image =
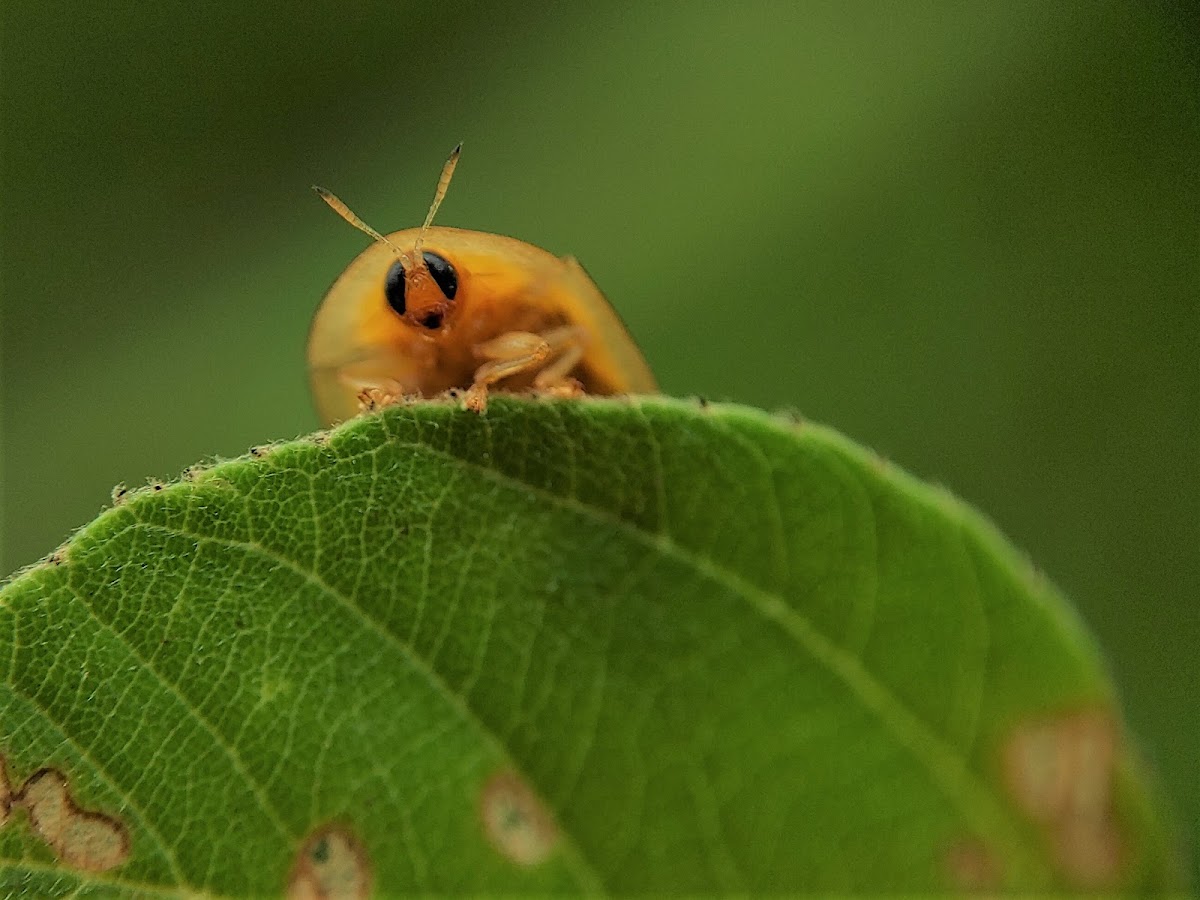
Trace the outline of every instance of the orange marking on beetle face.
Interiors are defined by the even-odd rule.
[[[656,393],[655,379],[617,314],[579,264],[513,238],[428,224],[458,158],[453,155],[442,175],[435,204],[424,226],[380,236],[326,191],[318,191],[345,219],[377,239],[351,263],[327,293],[314,319],[308,342],[308,362],[315,405],[327,425],[356,415],[364,392],[386,396],[432,396],[457,388],[485,398],[488,388],[522,392],[533,389],[540,370],[549,372],[535,387],[561,393],[576,385],[590,394]],[[515,332],[561,334],[565,325],[578,337],[547,355],[514,355],[502,370],[511,373],[492,384],[480,370],[494,358],[480,351],[481,346],[504,346],[495,340]],[[485,371],[494,375],[499,369],[494,365]]]

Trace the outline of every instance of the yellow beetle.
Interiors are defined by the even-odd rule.
[[[308,364],[315,405],[325,425],[352,418],[366,404],[414,395],[428,397],[456,389],[464,390],[467,408],[484,412],[489,389],[566,394],[656,393],[655,378],[614,310],[578,262],[506,236],[431,225],[457,164],[461,144],[445,163],[432,205],[423,226],[382,235],[370,228],[327,190],[314,188],[343,218],[375,239],[336,280],[315,315],[308,341]]]

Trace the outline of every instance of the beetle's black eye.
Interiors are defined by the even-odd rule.
[[[385,279],[384,289],[387,302],[398,315],[405,315],[405,272],[400,260],[396,260],[388,270]]]
[[[448,300],[454,300],[457,290],[457,275],[452,265],[443,257],[438,254],[426,250],[423,254],[424,261],[434,280]]]

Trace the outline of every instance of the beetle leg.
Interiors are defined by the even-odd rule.
[[[579,389],[579,383],[573,379],[568,378],[570,372],[578,365],[584,354],[584,347],[580,344],[576,343],[568,346],[556,360],[541,370],[535,378],[534,383],[534,388],[555,392],[565,391],[567,396],[574,395]]]
[[[575,326],[562,326],[545,333],[544,337],[552,346],[552,352],[559,355],[536,375],[533,385],[535,389],[560,396],[577,396],[582,393],[582,385],[575,379],[568,376],[584,357],[586,332]]]
[[[345,385],[356,390],[360,413],[373,411],[377,409],[396,404],[405,398],[405,392],[402,385],[396,379],[375,377],[374,373],[357,372],[350,366],[338,373],[338,379]]]
[[[474,351],[477,357],[498,362],[506,362],[520,358],[531,357],[539,357],[543,359],[548,356],[552,348],[546,338],[541,335],[525,331],[511,331],[503,334],[475,346]]]
[[[360,413],[370,413],[402,402],[405,398],[404,393],[397,389],[369,386],[359,390],[357,397]]]
[[[472,411],[483,412],[486,408],[488,387],[508,377],[538,368],[553,356],[558,358],[535,377],[535,386],[539,388],[552,388],[564,381],[567,374],[579,361],[583,353],[580,330],[571,326],[561,326],[539,334],[517,331],[500,335],[475,347],[475,355],[488,360],[476,370],[473,383],[466,393],[465,404]]]

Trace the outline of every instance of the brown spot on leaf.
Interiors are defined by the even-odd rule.
[[[123,483],[118,483],[112,488],[111,495],[111,500],[114,507],[122,505],[130,493],[130,489]]]
[[[309,837],[298,853],[289,879],[287,894],[289,900],[358,900],[369,896],[371,887],[371,869],[365,850],[356,838],[345,828],[332,825],[320,829]]]
[[[1125,855],[1124,842],[1113,816],[1112,801],[1114,774],[1118,748],[1118,731],[1110,714],[1094,709],[1026,723],[1016,729],[1005,744],[1003,758],[1004,778],[1017,805],[1046,831],[1056,864],[1074,886],[1095,889],[1111,886],[1119,875]]]
[[[945,865],[951,881],[957,889],[972,892],[993,891],[999,887],[1002,879],[1001,859],[980,840],[975,838],[967,838],[951,846],[945,856]]]
[[[1005,774],[1014,798],[1025,812],[1037,821],[1051,821],[1072,815],[1096,816],[1107,810],[1110,801],[1112,774],[1116,747],[1115,731],[1109,717],[1096,713],[1081,713],[1022,725],[1012,734],[1005,748]]]
[[[12,799],[12,806],[21,806],[26,810],[32,830],[49,845],[61,862],[70,867],[92,872],[106,871],[126,861],[130,852],[130,840],[124,824],[113,817],[100,813],[81,809],[72,797],[66,777],[55,769],[41,769],[29,777]]]
[[[506,857],[519,865],[532,866],[544,862],[556,847],[559,836],[557,827],[549,811],[527,784],[513,772],[506,770],[493,775],[484,786],[481,795],[480,813],[486,835],[495,848]]]
[[[1096,819],[1086,818],[1073,818],[1063,822],[1055,835],[1055,853],[1058,864],[1076,886],[1092,890],[1098,890],[1112,885],[1119,874],[1125,855],[1122,838],[1115,824],[1110,817]]]

